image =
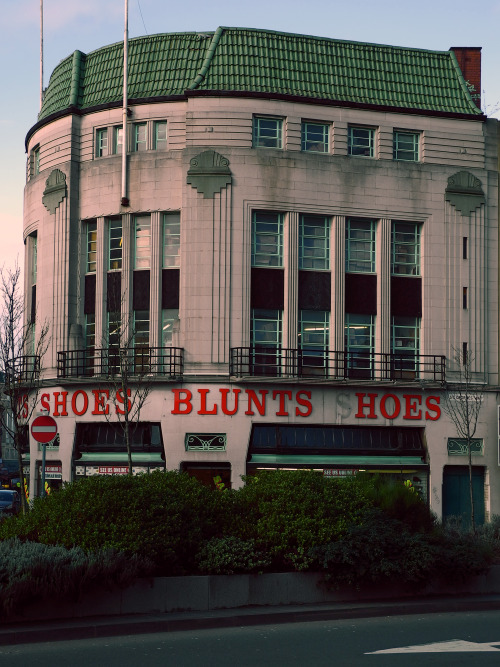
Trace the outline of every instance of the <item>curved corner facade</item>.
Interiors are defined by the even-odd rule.
[[[396,78],[392,100],[314,99],[313,88],[274,95],[263,70],[249,82],[210,88],[218,59],[229,58],[222,30],[214,47],[213,36],[186,35],[186,40],[212,44],[210,59],[204,50],[184,71],[196,88],[141,91],[131,99],[125,137],[119,104],[96,97],[85,107],[91,55],[80,58],[79,106],[66,101],[52,107],[27,135],[28,165],[24,218],[26,315],[50,324],[50,345],[41,362],[44,384],[37,401],[57,421],[59,437],[47,452],[45,477],[53,486],[85,475],[126,473],[127,457],[121,432],[112,425],[122,418],[125,397],[119,377],[122,354],[130,361],[130,401],[148,389],[131,445],[135,473],[161,468],[186,470],[206,483],[237,487],[242,476],[263,468],[312,468],[329,476],[347,476],[364,469],[412,481],[439,516],[464,513],[469,492],[466,448],[444,408],[446,383],[457,379],[456,351],[473,353],[473,380],[487,384],[473,445],[473,468],[479,520],[500,512],[498,441],[498,123],[475,112],[455,61],[449,90],[455,90],[449,109],[418,108],[417,96],[404,108],[398,103]],[[42,453],[33,439],[26,460],[31,494],[39,494]],[[122,153],[127,148],[127,207],[122,204]],[[135,62],[154,58],[144,37]],[[253,34],[266,43],[277,33]]]

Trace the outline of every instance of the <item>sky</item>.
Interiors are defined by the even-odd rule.
[[[229,0],[192,0],[187,4],[165,0],[129,0],[129,38],[150,34],[185,31],[213,31],[219,26],[260,28],[348,40],[445,51],[452,46],[481,46],[483,103],[487,114],[500,118],[500,0],[485,0],[481,3],[459,0],[359,0],[349,2],[334,0],[255,0],[248,2]],[[16,262],[23,263],[22,220],[26,164],[24,141],[28,130],[36,123],[40,97],[40,0],[0,0],[0,135],[2,139],[0,154],[0,267],[13,267]],[[47,86],[51,72],[60,61],[77,49],[86,53],[124,38],[124,0],[44,0],[44,86]]]

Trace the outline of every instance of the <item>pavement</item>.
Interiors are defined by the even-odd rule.
[[[500,595],[472,595],[466,596],[405,599],[348,603],[329,603],[310,605],[297,605],[268,607],[249,607],[203,612],[175,612],[160,614],[150,614],[115,616],[102,616],[22,623],[3,623],[0,627],[0,645],[8,645],[141,634],[148,633],[278,624],[313,621],[323,621],[397,615],[493,610],[500,610]]]

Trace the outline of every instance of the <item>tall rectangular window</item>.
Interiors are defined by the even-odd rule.
[[[305,375],[312,375],[323,374],[328,365],[329,327],[330,312],[326,311],[300,310],[299,335],[300,363],[300,374]]]
[[[154,137],[153,135],[154,149],[157,150],[162,150],[166,149],[167,143],[167,121],[155,121],[154,124]]]
[[[151,219],[150,215],[134,216],[135,238],[135,255],[134,268],[137,269],[149,268],[151,261]]]
[[[94,313],[85,315],[85,358],[86,374],[93,374],[95,358],[96,338],[95,315]]]
[[[394,316],[392,319],[392,333],[391,348],[392,358],[391,362],[393,375],[395,379],[402,378],[415,378],[418,370],[419,341],[420,319],[415,317]]]
[[[373,377],[374,365],[374,315],[352,314],[345,314],[345,344],[346,360],[345,369],[348,377],[369,379]]]
[[[123,136],[123,130],[122,126],[117,126],[113,128],[113,154],[122,154]]]
[[[120,372],[121,368],[120,359],[121,333],[121,313],[117,311],[113,312],[108,312],[107,341],[108,345],[107,356],[107,360],[108,372],[112,374],[116,374]]]
[[[147,149],[147,123],[134,123],[133,126],[133,152],[141,152]]]
[[[252,309],[251,328],[251,336],[252,354],[251,363],[253,375],[268,375],[275,376],[280,374],[280,358],[279,351],[281,346],[282,328],[282,311],[275,309]]]
[[[354,126],[348,126],[348,154],[352,156],[365,157],[374,157],[375,153],[375,129],[373,128]]]
[[[254,116],[253,121],[253,148],[263,147],[276,148],[281,149],[283,146],[283,119],[278,118]]]
[[[111,219],[109,222],[109,226],[108,230],[109,234],[109,244],[108,248],[109,254],[108,258],[110,263],[108,265],[110,270],[122,269],[123,240],[122,233],[122,223],[121,219]]]
[[[325,217],[312,215],[301,215],[299,226],[299,269],[329,270],[330,240],[330,228],[329,219]]]
[[[32,155],[32,161],[33,175],[35,176],[39,174],[40,172],[40,145],[38,145],[34,147]]]
[[[346,220],[346,272],[374,273],[375,269],[375,221],[373,220],[351,218]]]
[[[147,372],[149,368],[149,346],[150,324],[150,315],[148,310],[136,310],[134,313],[134,364],[135,372],[138,373]]]
[[[419,155],[420,133],[395,130],[393,136],[393,156],[394,160],[409,161],[419,161]]]
[[[416,276],[420,275],[420,239],[421,225],[414,223],[392,222],[392,275],[411,275]]]
[[[108,154],[108,128],[101,128],[96,130],[96,144],[95,157],[102,157]]]
[[[283,214],[274,212],[254,211],[252,223],[252,266],[275,267],[283,267]]]
[[[168,347],[172,346],[172,342],[173,328],[176,321],[179,317],[179,309],[162,309],[162,347]]]
[[[329,134],[330,126],[324,123],[302,122],[301,131],[301,147],[302,151],[312,152],[327,153],[329,152]]]
[[[86,225],[87,238],[86,239],[87,243],[86,258],[86,273],[96,273],[97,245],[97,222],[88,222]]]
[[[163,268],[175,268],[180,266],[180,213],[165,213],[163,216]]]

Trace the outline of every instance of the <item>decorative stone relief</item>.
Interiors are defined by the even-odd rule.
[[[67,195],[66,176],[63,172],[56,168],[49,176],[46,182],[46,186],[43,194],[42,201],[47,210],[52,214],[54,214],[60,204]]]
[[[481,181],[469,172],[463,171],[459,171],[448,179],[448,185],[445,192],[445,200],[449,202],[464,215],[468,215],[478,207],[485,203],[485,198]]]
[[[190,160],[190,168],[187,173],[187,183],[192,185],[198,192],[203,194],[204,198],[209,198],[213,199],[215,194],[232,182],[232,176],[229,167],[229,160],[220,154],[212,150],[201,153]]]

